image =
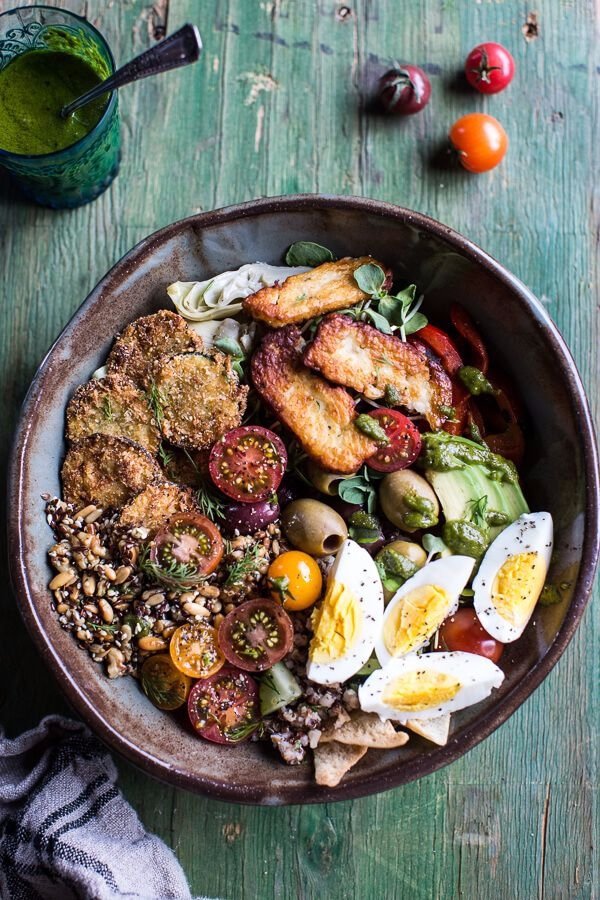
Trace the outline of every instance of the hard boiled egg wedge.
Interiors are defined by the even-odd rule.
[[[463,652],[444,653],[412,654],[406,657],[393,659],[385,666],[371,675],[359,688],[358,694],[360,706],[364,711],[376,713],[383,719],[390,719],[401,722],[427,719],[456,711],[475,704],[488,697],[493,688],[499,688],[505,675],[491,660],[477,655]]]
[[[354,541],[346,540],[342,545],[329,572],[325,597],[313,613],[311,619],[313,635],[309,648],[306,676],[312,681],[321,684],[332,684],[346,681],[356,673],[368,660],[373,650],[383,614],[383,589],[375,563],[367,551]]]
[[[475,611],[483,627],[490,635],[503,643],[509,643],[519,638],[527,625],[544,586],[552,553],[553,541],[553,524],[551,515],[545,511],[523,515],[501,532],[488,549],[473,582]]]
[[[376,655],[381,665],[385,665],[393,658],[417,651],[427,643],[446,618],[457,610],[460,594],[470,578],[475,562],[471,557],[457,555],[436,560],[427,564],[404,583],[390,601],[384,613],[382,625],[375,644]]]

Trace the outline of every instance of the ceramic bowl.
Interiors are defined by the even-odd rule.
[[[20,609],[37,647],[75,710],[109,746],[148,773],[171,784],[227,800],[267,805],[327,801],[357,797],[388,789],[428,774],[462,755],[503,723],[545,678],[573,636],[589,595],[598,551],[598,467],[592,426],[581,381],[564,341],[539,302],[517,278],[460,234],[428,217],[381,202],[347,197],[297,196],[262,200],[197,215],[164,228],[137,245],[103,278],[73,317],[40,366],[24,404],[10,467],[9,533],[12,576]],[[74,390],[103,362],[115,336],[131,320],[170,305],[164,288],[174,280],[196,281],[255,259],[279,264],[288,245],[303,238],[329,246],[338,256],[371,254],[393,266],[397,277],[414,281],[426,295],[427,311],[434,322],[457,299],[471,312],[497,361],[519,386],[531,427],[524,483],[531,508],[551,511],[557,530],[551,576],[572,585],[560,604],[538,610],[521,639],[506,648],[501,663],[507,677],[500,690],[483,703],[454,715],[449,745],[441,749],[413,736],[403,749],[369,752],[335,790],[315,786],[311,764],[288,768],[268,748],[252,743],[229,749],[197,739],[174,718],[152,707],[131,677],[111,682],[59,625],[47,588],[50,572],[45,555],[52,538],[43,513],[42,492],[59,493],[59,469],[65,449],[63,439],[65,406]]]

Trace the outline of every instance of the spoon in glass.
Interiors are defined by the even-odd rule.
[[[143,78],[195,62],[199,59],[202,48],[202,41],[198,28],[191,24],[187,24],[157,44],[130,61],[105,80],[62,108],[61,115],[64,119],[81,107],[106,93]]]

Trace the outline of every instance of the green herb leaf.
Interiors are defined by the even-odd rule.
[[[419,312],[414,314],[404,323],[404,334],[407,335],[414,333],[425,327],[428,323],[427,317]]]
[[[159,458],[162,465],[168,471],[174,459],[174,452],[166,448],[162,442],[159,446],[158,453]]]
[[[195,491],[195,499],[203,514],[209,518],[214,522],[217,519],[224,519],[226,515],[226,505],[224,501],[204,483],[201,483]]]
[[[467,506],[469,509],[468,517],[471,522],[479,527],[483,527],[487,526],[487,512],[488,500],[487,495],[485,495],[475,500],[468,501]]]
[[[153,380],[152,379],[147,395],[148,401],[157,423],[160,426],[164,418],[164,409],[163,409],[165,402],[164,398]]]
[[[427,562],[430,562],[433,557],[441,554],[448,549],[446,545],[442,539],[428,532],[427,534],[423,535],[421,543],[423,547],[428,554]]]
[[[387,319],[381,314],[370,308],[368,308],[363,311],[363,317],[371,321],[374,326],[383,333],[390,334],[392,333],[392,329]]]
[[[362,472],[358,473],[350,478],[340,481],[338,485],[338,496],[346,502],[353,504],[359,504],[367,509],[371,514],[375,511],[377,503],[377,492],[364,466]]]
[[[306,241],[299,241],[292,244],[289,248],[285,257],[285,261],[288,266],[295,267],[305,266],[310,267],[315,267],[327,262],[333,261],[335,258],[332,252],[327,248],[314,242]]]
[[[141,551],[138,563],[140,570],[149,578],[172,587],[179,587],[183,588],[191,586],[204,580],[203,576],[199,575],[197,567],[191,564],[183,563],[172,560],[166,567],[150,559],[150,546],[146,544]]]
[[[372,297],[377,298],[381,297],[386,276],[383,270],[380,266],[374,263],[367,263],[357,268],[354,273],[354,278],[359,288],[365,293]]]
[[[256,542],[246,549],[243,557],[235,562],[229,569],[227,577],[223,586],[234,586],[243,583],[246,577],[250,574],[257,571],[257,566],[260,559],[259,552],[260,547]]]
[[[229,336],[224,336],[213,341],[215,347],[226,354],[238,359],[245,359],[245,353],[239,342],[235,339]]]

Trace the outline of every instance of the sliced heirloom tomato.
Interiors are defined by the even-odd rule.
[[[169,655],[160,653],[152,655],[145,660],[140,670],[140,682],[142,689],[153,705],[162,710],[174,710],[182,706],[186,701],[192,685],[192,679],[175,667]]]
[[[227,496],[238,502],[255,503],[268,498],[279,488],[287,463],[287,452],[281,439],[272,431],[264,427],[251,425],[232,429],[220,438],[212,447],[209,462],[209,471],[214,484]]]
[[[188,698],[188,713],[190,721],[195,731],[205,739],[221,744],[236,744],[248,739],[260,725],[259,687],[257,683],[250,675],[231,666],[224,666],[218,673],[195,683]]]
[[[151,574],[164,583],[176,587],[183,587],[195,585],[216,569],[223,555],[224,549],[223,539],[217,527],[205,516],[198,514],[179,516],[171,520],[167,527],[158,533],[151,544],[149,563]]]
[[[417,458],[421,449],[421,436],[418,429],[411,420],[395,409],[382,408],[371,411],[369,414],[385,432],[389,442],[384,445],[366,461],[369,467],[379,472],[393,472],[410,466]]]
[[[322,588],[322,574],[316,561],[308,554],[301,551],[291,550],[281,554],[270,564],[267,575],[272,590],[273,596],[280,601],[286,610],[297,611],[308,608],[314,604],[321,594]]]
[[[179,671],[192,678],[204,679],[211,676],[219,670],[225,662],[225,658],[219,646],[216,630],[207,624],[199,623],[187,623],[181,626],[174,632],[169,645],[170,655],[173,663]]]
[[[439,635],[444,648],[450,651],[461,651],[482,656],[496,662],[500,659],[505,645],[498,641],[486,632],[480,623],[474,609],[464,608],[459,610],[444,621],[440,629]]]
[[[257,598],[243,603],[227,615],[220,626],[218,636],[219,644],[228,661],[242,669],[255,672],[266,670],[285,657],[292,647],[294,630],[290,617],[279,604],[270,599]]]

